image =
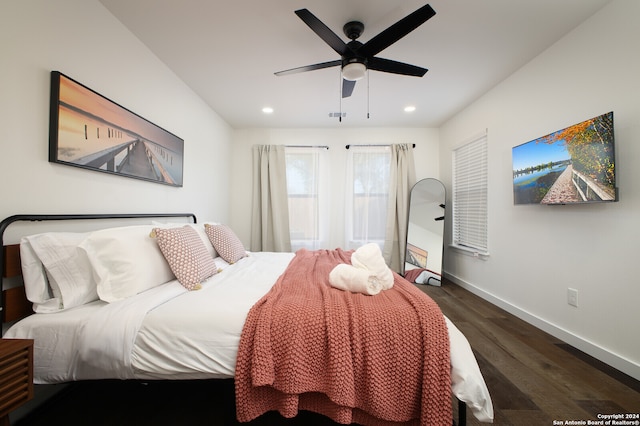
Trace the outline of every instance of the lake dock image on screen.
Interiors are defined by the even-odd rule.
[[[512,148],[514,204],[563,204],[616,201],[613,112],[609,112]]]

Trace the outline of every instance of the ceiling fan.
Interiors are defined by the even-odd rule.
[[[356,81],[364,77],[367,70],[372,70],[411,76],[421,77],[429,70],[417,66],[378,57],[376,55],[415,29],[435,15],[433,8],[427,4],[392,25],[365,43],[357,41],[364,29],[364,24],[358,21],[347,22],[343,27],[343,32],[351,41],[346,43],[306,8],[294,11],[322,40],[340,55],[341,59],[276,72],[275,76],[280,76],[326,68],[341,65],[343,81],[342,88],[342,98],[348,97],[352,94]]]

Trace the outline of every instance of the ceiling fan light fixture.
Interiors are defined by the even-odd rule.
[[[363,63],[357,62],[353,62],[345,65],[342,69],[342,74],[344,79],[351,81],[356,81],[361,80],[365,76],[367,68]]]

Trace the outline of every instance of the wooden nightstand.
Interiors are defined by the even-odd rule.
[[[0,339],[0,426],[9,426],[9,413],[28,401],[33,398],[33,340],[19,339]]]

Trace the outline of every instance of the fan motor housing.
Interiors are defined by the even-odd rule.
[[[346,36],[351,40],[355,40],[360,37],[360,36],[364,30],[364,23],[357,21],[350,21],[343,26],[343,31]]]

